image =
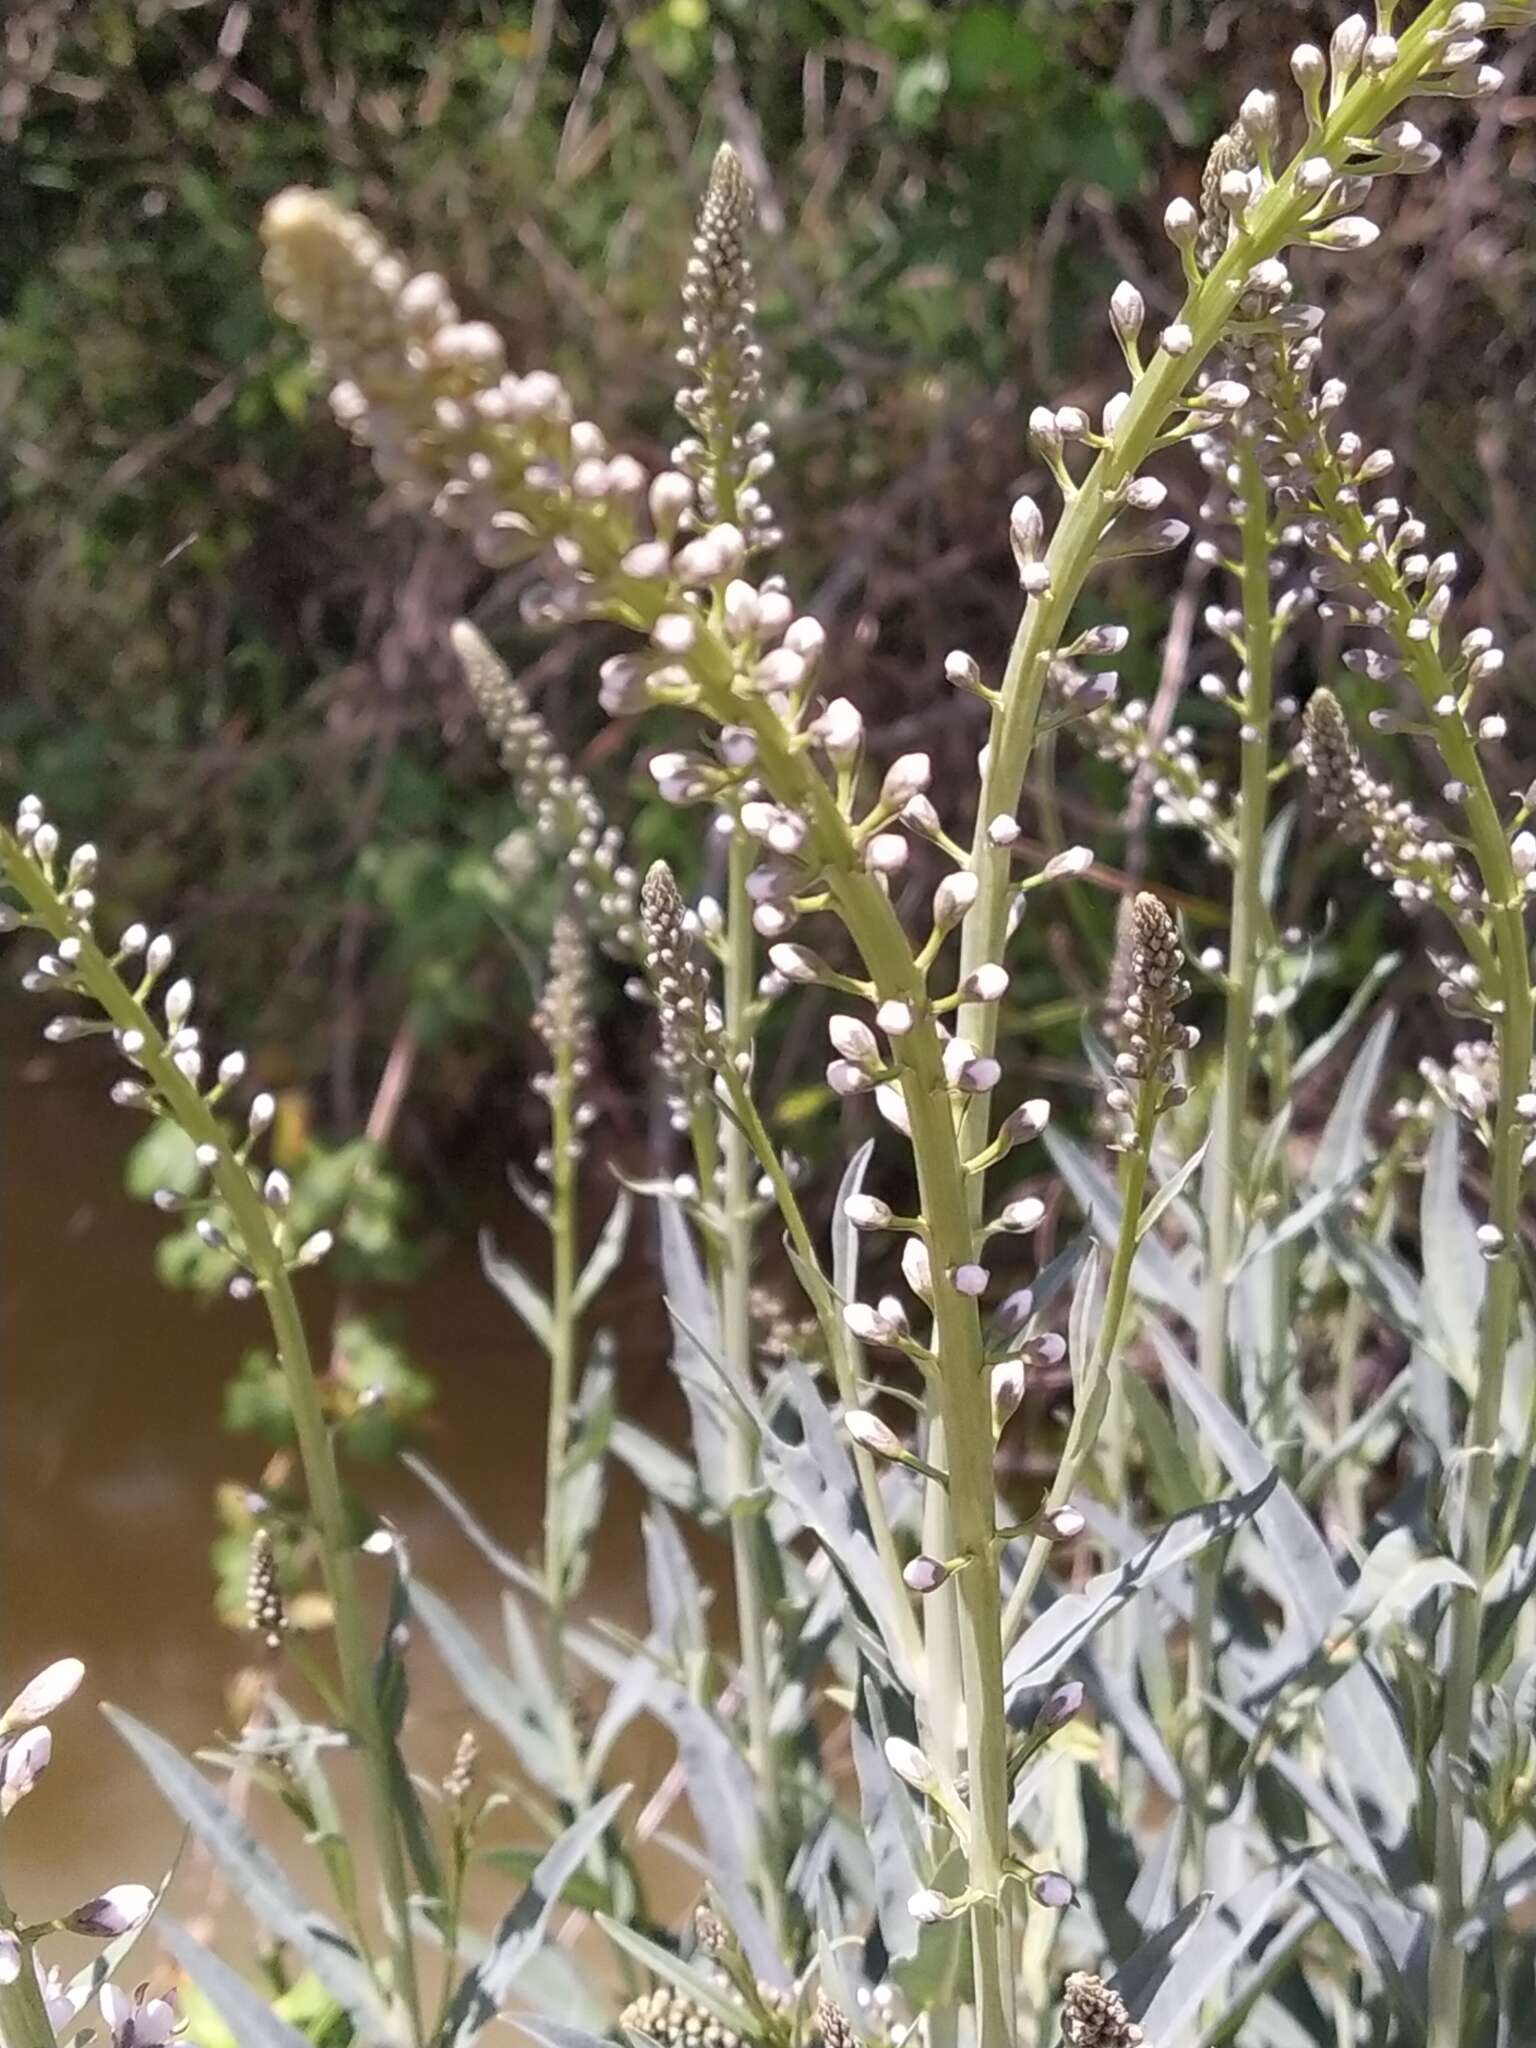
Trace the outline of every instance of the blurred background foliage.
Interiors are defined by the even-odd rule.
[[[444,646],[447,622],[468,609],[522,669],[555,729],[602,789],[643,795],[626,731],[601,724],[592,688],[603,632],[536,641],[518,623],[520,575],[483,572],[451,536],[381,512],[363,457],[334,430],[294,338],[265,307],[255,231],[263,202],[293,180],[333,188],[509,335],[514,363],[552,363],[613,435],[658,462],[670,442],[677,293],[693,208],[715,140],[731,137],[761,190],[760,280],[792,586],[829,624],[835,685],[862,701],[883,751],[928,743],[964,773],[980,729],[938,678],[949,646],[1000,662],[1017,611],[1004,507],[1032,478],[1024,421],[1033,402],[1102,404],[1119,368],[1100,308],[1116,277],[1134,275],[1166,317],[1173,274],[1159,218],[1248,84],[1277,82],[1291,44],[1332,25],[1332,5],[1180,0],[775,0],[426,5],[414,0],[13,0],[0,33],[0,433],[5,440],[0,522],[0,777],[42,786],[63,822],[111,844],[113,880],[141,913],[170,909],[228,1028],[285,1097],[297,1164],[315,1128],[368,1139],[361,1206],[386,1271],[414,1231],[380,1161],[386,1150],[429,1170],[485,1130],[515,1150],[531,953],[541,950],[556,880],[526,871],[515,804],[470,719]],[[1527,689],[1535,584],[1530,103],[1517,51],[1500,101],[1446,114],[1447,172],[1397,187],[1393,220],[1329,323],[1360,429],[1396,447],[1431,526],[1468,544],[1472,612],[1502,615],[1515,690]],[[1094,599],[1133,628],[1125,685],[1172,711],[1207,661],[1198,562],[1131,566]],[[1099,979],[1109,899],[1084,888],[1021,936],[1017,999],[1047,1060],[1077,1058],[1075,1012]],[[1089,840],[1112,867],[1145,857],[1125,831],[1123,782],[1062,744],[1059,793],[1034,822],[1039,839]],[[1340,976],[1356,978],[1390,936],[1363,891],[1337,943]],[[636,849],[691,857],[692,822],[645,808]],[[1199,913],[1211,879],[1183,847],[1148,857]],[[609,1034],[612,1101],[640,1071],[632,1043]],[[1330,658],[1325,639],[1299,657],[1298,689]],[[1199,480],[1186,470],[1174,493],[1192,517]],[[817,1102],[801,1087],[784,1104],[804,1121]]]

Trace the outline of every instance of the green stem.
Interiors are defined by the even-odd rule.
[[[1224,1044],[1211,1148],[1201,1177],[1206,1243],[1198,1348],[1200,1372],[1219,1400],[1231,1404],[1229,1341],[1233,1268],[1241,1241],[1239,1195],[1252,1070],[1255,996],[1265,912],[1262,894],[1263,849],[1268,816],[1273,708],[1274,632],[1270,568],[1271,504],[1252,441],[1244,434],[1238,438],[1243,634],[1248,684],[1243,703]],[[1207,1700],[1214,1685],[1214,1628],[1226,1546],[1220,1545],[1197,1566],[1195,1612],[1188,1653],[1184,1763],[1191,1818],[1190,1857],[1196,1891],[1203,1882],[1205,1801],[1209,1788],[1212,1732]],[[1208,1497],[1220,1488],[1220,1467],[1209,1455],[1202,1475]]]
[[[237,1237],[264,1299],[282,1372],[320,1544],[323,1573],[333,1609],[338,1661],[349,1718],[363,1752],[371,1822],[389,1914],[396,1992],[405,2009],[411,2040],[419,2046],[423,2038],[410,1929],[405,1865],[395,1818],[391,1751],[374,1693],[373,1672],[343,1497],[300,1312],[269,1211],[248,1170],[235,1156],[224,1128],[198,1089],[177,1068],[151,1015],[124,984],[106,954],[70,913],[40,868],[10,831],[0,828],[0,865],[29,910],[56,942],[72,936],[81,940],[75,970],[90,997],[118,1030],[141,1035],[139,1061],[176,1123],[199,1148],[208,1147],[216,1157],[210,1175],[233,1220]]]
[[[783,1794],[779,1782],[777,1741],[774,1737],[767,1634],[772,1601],[771,1544],[763,1512],[759,1445],[755,1423],[732,1402],[728,1438],[729,1477],[732,1494],[730,1534],[749,1754],[757,1787],[763,1858],[763,1899],[769,1922],[782,1946],[786,1934]],[[729,1116],[721,1118],[723,1236],[720,1277],[722,1342],[727,1363],[748,1384],[753,1367],[750,1297],[753,1226],[752,1156],[739,1121]],[[753,855],[752,842],[739,827],[730,840],[725,937],[724,1010],[725,1057],[732,1063],[751,1046],[754,981],[751,911],[746,882]]]

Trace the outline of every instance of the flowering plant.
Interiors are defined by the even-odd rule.
[[[635,1981],[617,2024],[642,2041],[1020,2043],[1306,2041],[1507,2039],[1536,1954],[1514,1913],[1531,1870],[1531,1452],[1536,1373],[1522,1207],[1536,1144],[1531,941],[1536,799],[1490,779],[1501,655],[1490,631],[1452,625],[1456,565],[1387,485],[1394,459],[1348,432],[1300,257],[1368,250],[1373,183],[1431,169],[1438,154],[1404,106],[1498,91],[1482,38],[1525,7],[1385,1],[1291,56],[1298,104],[1254,91],[1208,161],[1200,201],[1167,208],[1183,297],[1154,336],[1142,288],[1122,282],[1108,305],[1127,380],[1099,416],[1040,404],[1029,424],[1043,483],[1008,515],[1022,612],[1000,675],[955,650],[945,683],[979,708],[975,787],[941,793],[921,752],[885,761],[857,706],[824,691],[828,633],[763,561],[780,540],[750,262],[751,182],[729,146],[715,157],[684,289],[684,437],[656,475],[611,446],[551,374],[509,369],[503,338],[324,195],[284,192],[264,222],[273,302],[308,335],[338,418],[370,451],[392,498],[463,530],[487,565],[526,564],[529,621],[623,628],[598,685],[613,716],[687,715],[699,736],[649,757],[662,796],[709,813],[712,892],[692,904],[665,863],[639,876],[597,796],[473,624],[454,631],[466,679],[547,852],[572,878],[540,1013],[553,1137],[529,1201],[551,1231],[550,1292],[496,1254],[487,1268],[551,1358],[545,1545],[536,1569],[504,1555],[434,1474],[429,1483],[511,1583],[509,1665],[483,1652],[386,1528],[391,1624],[375,1663],[290,1279],[326,1245],[291,1241],[282,1179],[257,1165],[263,1097],[232,1136],[222,1114],[239,1065],[209,1066],[165,940],[97,941],[89,848],[67,859],[34,800],[0,844],[21,911],[51,942],[32,985],[86,998],[128,1059],[119,1097],[187,1129],[208,1182],[197,1222],[272,1314],[335,1616],[339,1683],[309,1674],[366,1766],[385,1941],[367,1923],[349,1850],[333,1874],[349,1930],[323,1934],[221,1823],[205,1784],[137,1723],[124,1732],[278,1936],[294,1943],[367,2040],[462,2043],[515,1997],[535,2038],[573,2048],[616,2023],[571,1971],[534,1963],[558,1903],[597,1919]],[[1165,889],[1127,887],[1100,1024],[1088,1036],[1103,1158],[1058,1130],[1051,1103],[1010,1083],[1008,942],[1035,894],[1104,870],[1082,847],[1022,866],[1025,777],[1058,728],[1151,782],[1165,822],[1196,833],[1231,877],[1229,943],[1191,956]],[[621,1252],[627,1200],[583,1263],[574,1190],[588,1125],[587,948],[634,963],[652,1005],[674,1149],[652,1180],[691,1462],[616,1418],[607,1360],[578,1357],[580,1322]],[[1367,1118],[1388,1054],[1390,1011],[1370,1024],[1308,1161],[1292,1142],[1299,1086],[1334,1058],[1376,991],[1308,1041],[1298,1020],[1316,949],[1276,908],[1289,821],[1272,794],[1293,766],[1404,911],[1431,919],[1443,1002],[1474,1030],[1377,1147]],[[1198,545],[1232,590],[1205,621],[1225,663],[1201,688],[1237,718],[1237,786],[1203,772],[1191,731],[1162,734],[1106,670],[1127,629],[1076,620],[1089,576],[1188,539],[1150,465],[1189,455],[1207,479]],[[544,1852],[508,1918],[474,1943],[461,1924],[464,1875],[488,1815],[467,1750],[428,1804],[402,1761],[405,1627],[413,1616],[540,1791]],[[776,1005],[825,1014],[830,1097],[876,1129],[845,1165],[827,1246],[796,1165],[776,1142],[758,1047]],[[617,1733],[645,1710],[674,1735],[708,1880],[688,1954],[657,1927],[635,1851],[657,1823],[603,1783]],[[651,1631],[640,1641],[583,1622],[571,1610],[610,1455],[647,1480]],[[1342,638],[1377,731],[1410,730],[1438,759],[1437,825],[1366,764],[1340,696],[1317,689],[1294,736],[1284,664],[1315,616]],[[1065,1365],[1073,1418],[1042,1495],[1022,1517],[1006,1502],[998,1460],[1039,1415],[1031,1391]],[[674,1514],[720,1527],[730,1551],[737,1660],[721,1658]],[[310,1731],[288,1714],[245,1751],[301,1780],[308,1821],[325,1798]],[[766,1319],[754,1294],[771,1216],[811,1320]],[[1367,1323],[1401,1338],[1411,1369],[1362,1407],[1355,1365]],[[281,1573],[265,1538],[253,1566],[253,1617],[282,1644]],[[1067,1198],[1083,1228],[1054,1258],[1019,1258]],[[1413,1477],[1387,1501],[1368,1500],[1363,1475],[1391,1451]],[[428,1930],[450,1963],[434,2012],[416,1951]],[[998,1185],[1041,1146],[1060,1184]],[[1399,1251],[1397,1222],[1418,1180],[1418,1263]]]

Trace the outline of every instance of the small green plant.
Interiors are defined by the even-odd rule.
[[[715,158],[684,285],[684,436],[658,474],[613,448],[550,372],[510,368],[503,338],[326,196],[290,190],[267,209],[268,281],[396,501],[447,520],[489,565],[527,564],[527,619],[627,631],[599,671],[605,710],[669,720],[648,770],[664,800],[706,816],[697,896],[665,862],[639,867],[517,681],[470,622],[452,636],[470,690],[568,887],[539,1013],[552,1137],[526,1198],[550,1229],[548,1289],[488,1248],[487,1269],[549,1356],[543,1552],[512,1559],[426,1467],[427,1484],[506,1582],[507,1658],[481,1647],[384,1526],[362,1546],[390,1560],[389,1621],[370,1665],[349,1528],[290,1278],[329,1247],[287,1223],[289,1188],[256,1160],[271,1105],[228,1118],[238,1064],[211,1069],[165,939],[95,937],[92,849],[66,856],[35,798],[0,843],[22,921],[49,941],[29,985],[88,1002],[49,1031],[111,1030],[132,1069],[117,1095],[187,1133],[202,1175],[195,1225],[270,1313],[337,1641],[334,1681],[285,1626],[281,1561],[265,1530],[253,1543],[252,1618],[321,1700],[337,1735],[275,1708],[229,1759],[266,1775],[321,1848],[344,1926],[316,1922],[195,1772],[138,1723],[123,1731],[267,1927],[331,1992],[357,2040],[458,2048],[504,2011],[551,2048],[614,2037],[804,2048],[1106,2043],[1491,2042],[1515,2038],[1536,1952],[1517,1910],[1536,1864],[1533,1781],[1536,1361],[1526,1199],[1536,1146],[1531,940],[1536,794],[1496,786],[1502,655],[1490,629],[1451,624],[1457,565],[1389,486],[1394,458],[1350,433],[1306,280],[1312,251],[1360,260],[1373,181],[1431,169],[1438,155],[1404,105],[1497,93],[1482,34],[1527,8],[1384,4],[1291,55],[1298,105],[1254,91],[1208,161],[1200,201],[1167,208],[1182,296],[1154,336],[1142,287],[1121,283],[1108,306],[1127,381],[1100,416],[1040,404],[1030,422],[1042,483],[1009,513],[1022,616],[1002,674],[955,650],[945,676],[981,745],[974,787],[940,789],[926,753],[886,759],[858,706],[823,691],[827,633],[764,564],[780,528],[752,294],[750,181],[730,147]],[[1226,948],[1194,945],[1159,886],[1127,887],[1100,1018],[1085,1036],[1100,1146],[1067,1136],[1007,1033],[1010,941],[1039,889],[1070,890],[1103,866],[1082,846],[1024,866],[1023,795],[1059,731],[1150,782],[1163,824],[1196,834],[1230,876]],[[685,1459],[618,1417],[603,1351],[582,1361],[583,1319],[623,1250],[628,1197],[584,1255],[576,1199],[586,1103],[589,947],[630,960],[652,1013],[667,1127],[649,1183],[692,1454]],[[1402,1100],[1385,1143],[1372,1120],[1393,1033],[1385,964],[1320,1034],[1302,1029],[1322,916],[1279,909],[1296,809],[1275,799],[1291,774],[1432,946],[1444,1007],[1470,1034]],[[1201,696],[1237,720],[1235,788],[1202,771],[1195,731],[1161,733],[1103,669],[1128,631],[1076,619],[1088,577],[1189,538],[1151,464],[1190,456],[1206,479],[1198,547],[1226,587],[1204,621],[1216,654]],[[858,1137],[827,1213],[777,1142],[764,1047],[778,1011],[826,1029],[828,1089]],[[480,1801],[468,1749],[430,1792],[402,1757],[411,1618],[522,1766],[505,1799]],[[645,1636],[588,1619],[576,1601],[610,1454],[647,1483]],[[1065,1366],[1073,1416],[1043,1487],[1015,1501],[1003,1461],[1039,1424],[1038,1385]],[[1435,762],[1434,813],[1400,797],[1354,739],[1351,692],[1377,733],[1409,732]],[[606,1778],[617,1735],[644,1711],[675,1738],[677,1768],[638,1804]],[[628,1981],[609,2002],[543,1939],[559,1906],[600,1925]],[[1288,698],[1285,665],[1316,614],[1339,635],[1349,689]],[[323,1747],[355,1751],[372,1793],[366,1863],[338,1829]],[[480,1857],[528,1882],[490,1934],[463,1926],[464,1873]],[[700,1892],[690,1940],[655,1915],[643,1848],[682,1860]],[[721,1535],[735,1626],[713,1629],[679,1515]],[[1355,1366],[1367,1327],[1401,1344],[1407,1369],[1366,1399]],[[242,1980],[175,1949],[236,2030]],[[762,1276],[783,1262],[812,1319],[763,1315]],[[1317,1129],[1304,1096],[1374,1008]],[[1032,1248],[1074,1208],[1082,1227],[1049,1257]],[[686,1789],[700,1847],[662,1827]],[[515,1804],[534,1843],[483,1831]],[[1390,1455],[1404,1483],[1366,1485]]]

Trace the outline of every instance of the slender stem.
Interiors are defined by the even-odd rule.
[[[1148,1177],[1151,1141],[1161,1085],[1155,1074],[1142,1081],[1138,1090],[1134,1144],[1126,1155],[1121,1224],[1110,1266],[1104,1305],[1092,1354],[1083,1376],[1066,1445],[1044,1507],[1049,1511],[1068,1504],[1098,1440],[1109,1403],[1127,1306]],[[1003,1613],[1004,1642],[1011,1645],[1021,1630],[1053,1545],[1048,1537],[1038,1535],[1032,1543]]]
[[[1200,1373],[1220,1400],[1230,1402],[1229,1342],[1233,1268],[1242,1235],[1239,1198],[1252,1069],[1255,995],[1265,914],[1262,892],[1263,853],[1269,806],[1275,634],[1270,570],[1271,505],[1252,440],[1238,435],[1243,635],[1247,685],[1241,710],[1240,771],[1232,884],[1225,1034],[1212,1141],[1202,1176],[1206,1247],[1198,1341]],[[1213,1687],[1215,1617],[1226,1546],[1219,1545],[1197,1565],[1195,1610],[1187,1664],[1184,1767],[1191,1819],[1190,1859],[1196,1891],[1203,1883],[1205,1804],[1210,1778],[1211,1726],[1207,1700]],[[1208,1496],[1219,1488],[1220,1469],[1212,1454],[1205,1456],[1203,1477]]]
[[[342,1492],[303,1324],[270,1212],[206,1099],[177,1068],[151,1015],[124,983],[96,940],[73,917],[34,860],[10,831],[0,828],[0,861],[11,884],[55,942],[73,936],[81,942],[75,970],[89,995],[118,1030],[140,1035],[139,1061],[180,1129],[215,1158],[210,1177],[233,1219],[238,1240],[259,1286],[270,1320],[320,1543],[322,1569],[333,1610],[339,1668],[349,1717],[365,1758],[371,1822],[389,1914],[397,1993],[405,2010],[413,2043],[424,2040],[410,1933],[407,1880],[393,1801],[391,1752],[374,1691],[372,1665]]]
[[[565,1518],[567,1465],[575,1387],[579,1322],[575,1301],[578,1272],[579,1195],[575,1133],[576,1080],[574,1070],[574,1042],[567,1031],[552,1035],[550,1204],[551,1276],[548,1401],[544,1514],[544,1568],[551,1666],[557,1688],[564,1692],[566,1606],[571,1563]],[[580,1783],[580,1762],[573,1723],[564,1717],[574,1784]]]
[[[767,1634],[772,1597],[768,1531],[761,1509],[760,1451],[755,1423],[733,1402],[727,1447],[732,1501],[730,1534],[749,1753],[757,1789],[762,1840],[764,1905],[771,1925],[782,1939],[785,1930],[784,1799],[778,1780],[778,1745],[773,1733]],[[720,1277],[722,1342],[727,1363],[744,1380],[750,1380],[753,1362],[750,1304],[753,1216],[750,1149],[738,1120],[721,1118],[723,1236]],[[725,939],[724,1026],[726,1059],[733,1061],[750,1049],[754,987],[751,908],[745,882],[752,862],[752,842],[739,827],[730,840]]]

